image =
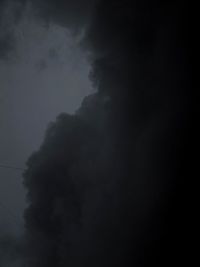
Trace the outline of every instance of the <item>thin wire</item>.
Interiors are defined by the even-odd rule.
[[[3,168],[16,170],[21,171],[25,171],[25,169],[20,167],[13,166],[9,165],[0,164],[0,168]]]

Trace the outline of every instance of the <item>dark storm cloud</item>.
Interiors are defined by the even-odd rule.
[[[1,12],[3,10],[6,0],[1,0],[0,3]]]
[[[8,57],[10,51],[12,51],[14,44],[13,46],[14,41],[13,36],[11,33],[7,33],[2,36],[1,35],[0,42],[0,58],[5,59]]]
[[[184,249],[181,222],[183,211],[179,199],[183,197],[179,186],[182,173],[179,167],[187,161],[182,156],[183,146],[187,145],[187,124],[189,93],[186,86],[188,81],[187,68],[187,41],[186,5],[177,1],[101,1],[89,16],[91,1],[75,1],[34,1],[34,5],[42,18],[72,29],[83,28],[87,22],[87,30],[84,37],[84,47],[89,51],[91,63],[93,68],[91,76],[98,91],[95,95],[89,96],[83,101],[82,105],[75,115],[60,115],[47,131],[45,139],[38,152],[34,153],[28,161],[25,176],[25,184],[28,190],[29,207],[25,213],[27,242],[27,265],[31,267],[70,266],[129,266],[128,262],[137,266],[168,266],[174,256],[174,263],[180,265],[180,250]]]
[[[16,0],[18,1],[10,0],[1,0],[0,3],[0,59],[8,59],[11,51],[13,51],[13,50],[15,46],[15,37],[13,28],[17,23],[19,20],[21,16],[21,12],[22,12],[25,1],[26,0]]]
[[[87,121],[74,115],[60,114],[55,123],[51,123],[46,133],[45,140],[39,151],[32,155],[28,162],[28,169],[25,175],[25,183],[29,191],[28,198],[30,206],[25,215],[27,231],[27,237],[30,242],[29,258],[27,260],[27,266],[63,266],[68,263],[78,260],[74,253],[77,249],[82,235],[82,229],[84,226],[82,213],[85,200],[87,187],[96,182],[98,174],[96,167],[97,158],[101,157],[98,152],[101,147],[99,134],[96,128]],[[95,181],[90,180],[95,178]]]
[[[60,0],[56,1],[52,0],[48,1],[49,0],[31,0],[33,5],[35,8],[35,14],[46,21],[48,23],[57,23],[65,27],[67,26],[74,30],[76,30],[81,27],[81,28],[87,24],[91,18],[91,15],[94,8],[95,4],[99,0],[85,0],[87,1],[71,0],[66,1],[64,0]]]
[[[12,47],[12,43],[11,39],[12,39],[9,34],[3,34],[3,36],[1,36],[2,34],[1,32],[0,39],[0,58],[4,57],[10,49]],[[6,1],[1,0],[0,3],[0,13],[2,19],[4,8],[5,6],[5,3]],[[0,23],[0,29],[3,30],[1,29],[2,25],[2,20],[1,18]]]

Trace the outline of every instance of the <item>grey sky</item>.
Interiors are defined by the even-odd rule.
[[[73,113],[80,105],[82,99],[92,91],[92,87],[88,77],[90,69],[84,53],[80,50],[78,37],[72,37],[66,29],[58,26],[51,25],[47,27],[37,23],[27,11],[17,27],[12,26],[16,39],[15,48],[9,55],[8,60],[0,60],[0,163],[23,167],[27,158],[33,151],[37,149],[42,141],[47,124],[54,119],[61,112]],[[0,203],[5,206],[0,205],[0,227],[4,227],[15,232],[22,224],[22,216],[25,203],[25,194],[22,182],[22,177],[20,171],[0,168]]]

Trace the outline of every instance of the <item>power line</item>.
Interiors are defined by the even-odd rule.
[[[25,169],[21,167],[14,166],[2,164],[0,164],[0,168],[3,168],[16,170],[21,171],[25,171]]]

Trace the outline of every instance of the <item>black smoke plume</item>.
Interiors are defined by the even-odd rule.
[[[185,200],[183,192],[185,184],[184,176],[187,172],[188,156],[183,153],[189,150],[188,139],[191,93],[188,88],[189,81],[187,40],[188,36],[187,5],[178,1],[139,0],[129,1],[88,1],[44,1],[32,1],[36,12],[40,19],[67,27],[76,33],[82,31],[84,35],[82,45],[89,55],[92,67],[91,78],[98,92],[85,98],[80,108],[75,115],[60,114],[54,123],[50,124],[43,143],[38,151],[33,154],[28,161],[24,179],[28,192],[29,206],[25,213],[27,246],[26,247],[26,267],[96,266],[180,266],[184,260],[183,255],[187,249],[186,239]]]

